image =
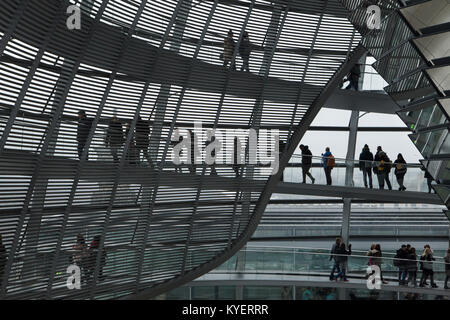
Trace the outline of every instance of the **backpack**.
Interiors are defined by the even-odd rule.
[[[331,155],[328,157],[327,164],[326,166],[329,167],[334,168],[335,166],[335,159],[333,155]]]

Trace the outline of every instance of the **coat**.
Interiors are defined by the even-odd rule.
[[[327,169],[328,158],[326,158],[332,155],[332,153],[328,151],[323,154],[322,155],[322,164],[323,168]]]
[[[310,168],[312,165],[312,154],[308,147],[309,146],[304,146],[304,148],[302,152],[302,167],[306,168]]]
[[[239,53],[241,57],[245,58],[249,58],[251,51],[251,45],[250,41],[248,37],[242,39],[239,48]]]
[[[366,254],[370,257],[369,260],[369,265],[374,265],[381,266],[382,262],[382,252],[375,249],[372,250],[368,250],[370,251]]]
[[[420,258],[422,270],[433,270],[433,262],[431,261],[435,261],[435,259],[431,253],[424,255],[423,253]]]
[[[90,130],[91,129],[93,120],[85,117],[78,121],[77,136],[77,141],[80,143],[84,143],[87,141]]]
[[[136,126],[135,132],[136,134],[136,144],[138,149],[144,149],[148,148],[149,144],[149,139],[150,129],[149,122],[141,119],[137,121]]]
[[[106,138],[106,146],[111,147],[109,146],[116,147],[120,147],[124,142],[124,136],[122,124],[118,121],[111,121],[108,127]]]
[[[407,259],[411,261],[407,261],[406,267],[407,271],[417,271],[417,255],[415,254],[409,253]]]
[[[396,161],[395,159],[394,166],[395,167],[394,174],[395,174],[397,178],[403,178],[407,172],[406,161],[397,159]]]
[[[224,39],[224,60],[230,61],[232,58],[234,52],[235,42],[232,38],[228,38],[228,37]]]
[[[364,148],[360,155],[359,160],[360,160],[359,165],[361,171],[362,169],[363,168],[371,168],[372,166],[372,162],[374,159],[372,152],[370,152],[369,148]]]

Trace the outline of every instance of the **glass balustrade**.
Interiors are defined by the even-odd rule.
[[[347,186],[364,188],[363,173],[360,168],[360,160],[349,160],[335,158],[335,167],[331,170],[332,186]],[[404,185],[408,191],[428,192],[427,179],[424,178],[424,172],[421,168],[420,164],[406,164],[407,171],[404,177]],[[290,166],[296,167],[287,167],[284,172],[284,182],[300,183],[303,181],[301,163],[301,156],[294,155],[291,159]],[[322,157],[316,157],[312,156],[312,166],[309,171],[315,179],[315,184],[326,185],[326,180],[325,171],[322,165]],[[373,188],[378,189],[379,187],[377,176],[372,169],[379,167],[379,162],[373,161],[362,161],[362,163],[368,163],[371,168]],[[399,187],[395,173],[395,165],[393,164],[388,175],[393,189],[398,191]],[[345,185],[348,174],[348,170],[353,170],[353,178],[349,180],[349,185]],[[306,177],[306,182],[311,183],[310,177]],[[386,182],[384,182],[384,189],[388,189]],[[369,186],[369,177],[367,180]]]

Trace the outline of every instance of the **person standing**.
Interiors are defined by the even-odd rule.
[[[232,61],[233,53],[234,55],[235,42],[233,38],[233,31],[230,29],[228,32],[227,36],[224,40],[224,50],[223,57],[224,61],[223,66],[227,68],[228,64]],[[231,66],[231,70],[235,70],[235,64],[234,62]]]
[[[333,168],[335,164],[334,156],[332,154],[329,147],[326,147],[326,151],[323,155],[322,153],[322,163],[325,173],[327,185],[332,185],[331,171]]]
[[[79,159],[81,160],[82,154],[86,144],[92,125],[93,120],[89,118],[87,118],[86,113],[84,110],[79,110],[78,115],[78,126],[77,130],[78,154]],[[88,151],[86,154],[86,160],[88,160]]]
[[[406,284],[412,283],[415,288],[417,284],[416,279],[417,281],[417,259],[416,250],[413,246],[409,249],[407,265],[408,279]]]
[[[340,272],[339,261],[337,258],[336,253],[337,255],[339,249],[342,242],[342,238],[338,237],[332,247],[330,252],[330,256],[329,261],[335,260],[334,261],[333,265],[329,279],[332,281],[336,278],[334,274],[337,270],[338,274]]]
[[[346,248],[346,244],[342,242],[337,250],[337,254],[338,254],[337,258],[340,270],[340,271],[336,276],[336,280],[339,278],[346,282],[348,281],[346,275],[347,264],[348,260],[348,256],[351,255],[351,244],[349,244],[348,249],[347,251]]]
[[[372,152],[371,153],[369,147],[366,143],[360,155],[359,160],[360,160],[359,165],[360,170],[363,172],[363,177],[365,188],[369,187],[368,186],[367,179],[368,176],[369,180],[369,185],[371,189],[373,188],[372,177],[372,163],[374,159]]]
[[[312,166],[312,154],[308,146],[303,146],[305,145],[301,144],[300,147],[302,154],[302,172],[303,182],[301,183],[306,183],[306,176],[308,176],[311,180],[313,184],[315,183],[315,179],[310,172],[309,172]]]
[[[430,277],[430,281],[431,285],[432,288],[436,288],[438,287],[434,281],[433,261],[435,261],[435,258],[433,257],[433,253],[429,245],[425,245],[424,247],[424,251],[420,258],[420,262],[422,271],[422,275],[419,286],[424,288],[425,284],[424,284],[428,277]]]
[[[409,253],[405,244],[403,244],[400,249],[397,250],[394,261],[394,265],[399,268],[398,279],[399,285],[404,285],[408,283],[404,280],[406,280],[407,272],[407,267],[409,255]]]
[[[243,71],[250,72],[249,67],[249,62],[251,50],[251,43],[249,39],[249,33],[245,31],[239,47],[239,53],[243,61],[243,65],[241,67],[241,71]]]
[[[444,289],[449,289],[448,285],[448,281],[450,278],[450,247],[447,251],[445,258],[444,256],[445,268],[445,272],[446,276],[444,285]]]
[[[121,122],[117,119],[116,115],[115,117],[114,115],[109,124],[106,137],[106,145],[109,149],[110,148],[114,163],[118,163],[119,161],[118,153],[120,148],[122,147],[124,141],[124,137],[123,128]]]
[[[394,173],[396,176],[397,181],[400,187],[399,186],[399,191],[403,191],[407,190],[403,183],[404,181],[404,177],[407,171],[406,161],[404,159],[401,153],[399,153],[396,160],[395,159],[394,164],[395,168]]]
[[[389,190],[393,190],[389,179],[389,174],[391,166],[391,163],[389,158],[385,152],[383,151],[381,146],[377,146],[377,152],[375,155],[374,159],[377,163],[376,171],[374,167],[374,171],[377,175],[379,186],[380,189],[384,189],[384,182],[386,181]]]
[[[149,122],[144,120],[139,115],[136,125],[136,154],[139,162],[140,157],[141,149],[145,158],[146,158],[149,163],[151,163],[150,160],[148,152],[149,142],[150,126]]]

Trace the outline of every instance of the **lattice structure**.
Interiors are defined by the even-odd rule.
[[[271,176],[267,166],[249,164],[247,155],[237,177],[233,166],[217,166],[217,175],[211,175],[212,167],[205,164],[177,167],[171,162],[172,134],[176,128],[192,128],[194,120],[201,119],[206,129],[280,129],[280,137],[286,146],[282,151],[280,166],[284,167],[302,136],[330,93],[364,51],[357,45],[361,38],[347,19],[345,10],[337,0],[289,1],[237,0],[206,1],[176,0],[137,1],[129,0],[112,1],[2,0],[0,4],[0,90],[2,97],[0,108],[0,231],[8,254],[0,289],[0,298],[57,298],[106,299],[126,296],[148,298],[187,282],[219,265],[241,248],[254,231],[280,175]],[[66,270],[76,253],[73,249],[77,234],[82,234],[88,243],[98,234],[100,240],[86,269],[90,276],[79,291],[66,288]],[[105,132],[113,115],[130,127],[118,152],[119,161],[115,164],[109,147],[105,145]],[[139,116],[150,124],[148,156],[132,159],[138,138]],[[236,44],[230,65],[235,61],[238,66],[236,71],[223,66],[220,56],[228,29],[233,29]],[[240,72],[239,45],[245,30],[249,33],[252,46],[249,72]],[[93,122],[80,149],[77,140],[78,121],[77,114],[81,108]],[[77,4],[82,9],[81,30],[69,30],[66,25],[68,6]]]
[[[384,89],[402,109],[397,113],[412,131],[410,137],[425,159],[422,163],[432,178],[439,182],[434,188],[446,206],[450,207],[450,172],[449,99],[448,60],[450,53],[448,46],[450,35],[448,22],[450,18],[450,3],[445,0],[419,1],[399,1],[389,0],[383,1],[341,0],[345,7],[350,11],[349,20],[365,35],[362,41],[363,46],[378,60],[373,66],[377,71],[390,85]],[[376,4],[381,8],[382,16],[381,30],[367,30],[362,27],[368,20],[367,8],[369,4]]]

